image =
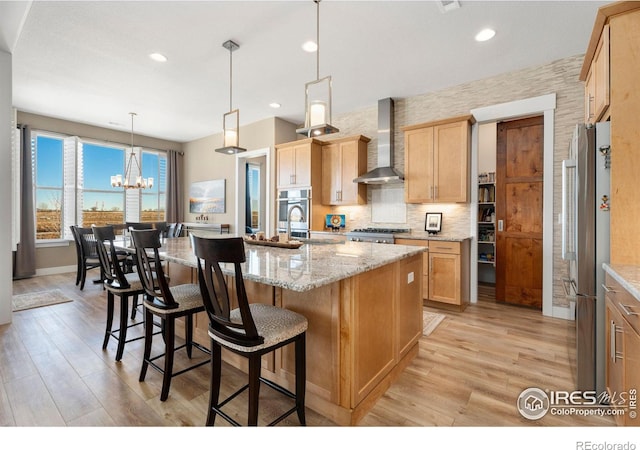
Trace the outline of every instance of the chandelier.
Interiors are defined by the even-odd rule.
[[[131,139],[131,146],[128,160],[125,169],[124,180],[122,174],[111,175],[110,179],[112,187],[123,187],[126,189],[139,189],[152,188],[154,180],[152,177],[147,178],[143,178],[140,165],[134,148],[134,140],[133,123],[135,114],[137,113],[131,112]]]
[[[223,146],[214,150],[217,152],[227,154],[235,154],[245,152],[247,149],[239,147],[239,109],[232,109],[232,53],[239,48],[238,44],[231,40],[227,40],[221,45],[229,51],[230,65],[229,79],[230,77],[229,90],[229,111],[223,115]]]
[[[296,133],[309,137],[317,136],[336,133],[340,130],[331,125],[331,108],[332,86],[331,76],[327,76],[321,79],[319,77],[320,43],[320,34],[319,5],[321,0],[313,0],[316,4],[316,19],[317,34],[316,44],[317,48],[316,61],[316,80],[305,84],[305,122],[304,127],[296,130]]]

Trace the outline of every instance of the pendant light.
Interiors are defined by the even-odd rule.
[[[152,188],[154,180],[152,177],[146,178],[142,178],[141,168],[134,149],[134,137],[133,124],[135,113],[130,111],[131,119],[131,146],[128,160],[125,169],[124,180],[122,174],[112,175],[110,179],[112,187],[123,187],[126,189],[139,189]],[[134,165],[136,171],[132,172],[134,169]]]
[[[229,51],[230,61],[230,69],[229,76],[230,80],[229,107],[229,111],[223,115],[223,146],[214,150],[217,152],[227,154],[235,154],[245,152],[247,149],[239,147],[239,109],[232,109],[232,53],[239,48],[238,44],[231,40],[227,40],[221,45]]]
[[[296,130],[297,133],[309,137],[319,136],[339,132],[339,130],[331,125],[331,113],[332,81],[330,76],[320,79],[319,74],[320,46],[320,30],[319,10],[320,0],[313,0],[316,5],[316,19],[317,35],[316,43],[317,47],[316,62],[316,80],[305,84],[305,122],[304,127]]]

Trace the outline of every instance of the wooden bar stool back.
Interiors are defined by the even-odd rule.
[[[194,252],[197,257],[199,286],[210,323],[208,332],[212,342],[212,363],[210,397],[206,426],[214,425],[217,414],[235,426],[241,425],[223,411],[222,407],[246,389],[249,389],[248,425],[257,426],[260,382],[295,400],[295,406],[267,425],[274,425],[296,411],[301,424],[305,425],[305,392],[306,376],[305,345],[308,322],[305,317],[295,312],[271,305],[249,303],[245,289],[241,267],[241,263],[245,262],[245,252],[242,238],[210,239],[192,236]],[[261,376],[261,356],[291,343],[295,344],[295,393]],[[219,399],[221,376],[221,351],[222,347],[247,358],[249,363],[249,382],[220,403]],[[233,303],[220,264],[229,263],[233,268],[237,308],[231,310]]]
[[[92,229],[80,227],[74,225],[70,227],[73,235],[76,246],[77,268],[76,285],[80,285],[80,289],[83,290],[85,284],[87,271],[96,268],[100,268],[100,262],[98,257],[95,239]],[[102,276],[96,282],[101,282]]]
[[[170,286],[168,279],[165,275],[159,252],[161,245],[160,235],[163,231],[159,229],[143,230],[132,230],[131,235],[136,251],[136,262],[139,276],[146,294],[144,302],[145,316],[145,343],[143,361],[139,379],[140,383],[145,380],[147,370],[149,365],[155,369],[163,375],[163,383],[160,398],[164,402],[168,397],[172,378],[188,371],[209,363],[211,353],[209,349],[193,341],[193,321],[194,315],[204,310],[199,287],[195,284],[185,284]],[[173,372],[174,352],[185,347],[188,357],[192,359],[192,349],[196,348],[206,354],[207,358],[177,372]],[[164,353],[152,357],[151,352],[153,340],[153,316],[160,318],[165,347]],[[175,342],[175,320],[181,317],[185,317],[185,343],[176,347]],[[160,358],[164,358],[163,368],[154,362]]]
[[[123,355],[125,343],[144,338],[140,336],[127,340],[127,329],[144,323],[138,322],[129,323],[129,298],[133,296],[133,308],[137,304],[138,296],[145,294],[137,273],[124,273],[122,266],[122,256],[117,250],[114,244],[115,234],[112,226],[93,226],[92,229],[96,239],[97,249],[104,279],[104,286],[107,292],[107,320],[104,339],[102,348],[106,350],[110,335],[118,340],[118,344],[115,361],[120,361]],[[120,322],[119,329],[112,330],[115,296],[120,298]]]

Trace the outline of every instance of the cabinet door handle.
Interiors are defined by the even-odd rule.
[[[434,199],[434,187],[432,186],[430,186],[430,197],[428,198],[433,199]]]
[[[635,307],[632,305],[625,305],[620,303],[619,305],[626,315],[630,316],[633,315],[634,315],[636,316],[640,314],[631,310],[631,309]]]
[[[434,200],[437,199],[438,195],[438,186],[435,186],[435,191]]]
[[[594,97],[589,94],[587,96],[587,117],[592,119],[593,115],[591,111],[591,103],[594,98]]]
[[[608,286],[604,284],[601,284],[602,287],[606,293],[616,293],[616,290],[611,287]]]
[[[610,322],[610,358],[613,364],[618,360],[623,360],[623,352],[617,352],[617,333],[623,333],[622,327],[617,327],[613,319]]]

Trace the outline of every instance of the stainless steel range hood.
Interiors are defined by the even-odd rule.
[[[378,100],[378,167],[353,180],[355,183],[376,184],[383,184],[402,183],[404,178],[400,173],[393,168],[394,150],[394,103],[392,98]]]

